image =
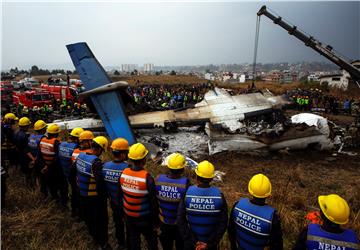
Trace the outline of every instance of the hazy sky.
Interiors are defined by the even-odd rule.
[[[159,65],[191,65],[252,62],[257,11],[265,2],[234,2],[222,3],[208,2],[198,3],[80,3],[12,3],[2,3],[2,41],[1,49],[2,69],[8,69],[12,67],[28,68],[32,65],[50,68],[58,67],[73,68],[70,58],[65,47],[66,44],[83,41],[87,42],[97,58],[105,66],[118,66],[125,63],[143,64],[149,62]],[[360,2],[266,2],[267,6],[284,18],[321,41],[331,45],[338,51],[350,59],[360,58]],[[295,38],[288,35],[286,31],[274,24],[265,16],[261,20],[258,61],[267,62],[328,61]]]

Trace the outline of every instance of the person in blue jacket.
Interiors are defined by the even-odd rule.
[[[58,153],[59,163],[61,167],[63,174],[62,178],[63,178],[62,184],[62,188],[67,195],[68,193],[68,187],[70,182],[71,194],[71,216],[74,217],[78,215],[78,211],[77,200],[78,199],[77,188],[71,182],[70,178],[70,174],[72,163],[72,155],[75,149],[79,147],[79,135],[84,131],[81,127],[76,127],[70,132],[70,136],[68,141],[64,141],[59,144]]]
[[[188,178],[183,176],[185,165],[186,167],[187,162],[184,156],[178,153],[175,153],[169,156],[167,164],[169,171],[167,174],[162,174],[158,175],[155,181],[157,197],[159,204],[160,229],[161,233],[159,237],[163,250],[172,250],[174,242],[177,250],[182,250],[184,246],[180,233],[176,224],[176,220],[179,203],[184,197],[190,182]]]
[[[230,216],[228,230],[228,235],[231,245],[231,250],[260,250],[264,249],[277,250],[283,250],[283,243],[281,226],[279,217],[275,209],[265,203],[266,198],[271,195],[272,188],[270,180],[264,174],[257,174],[252,177],[248,185],[248,190],[252,197],[251,199],[243,198],[236,202],[231,211]]]
[[[299,235],[297,240],[292,250],[310,250],[319,249],[342,250],[359,250],[359,241],[355,232],[349,229],[344,229],[340,226],[349,222],[350,209],[347,203],[343,198],[336,194],[331,194],[329,195],[322,195],[318,197],[318,201],[320,208],[320,214],[323,221],[322,225],[318,224],[310,224],[305,228],[302,231]]]
[[[124,219],[122,211],[122,201],[119,201],[117,195],[118,188],[119,178],[124,169],[128,168],[127,157],[129,150],[129,145],[127,140],[123,138],[118,138],[113,141],[111,145],[112,155],[113,160],[108,162],[104,163],[102,170],[97,182],[98,183],[97,188],[98,186],[99,193],[105,192],[110,202],[111,207],[113,215],[113,220],[115,227],[115,233],[118,245],[117,249],[124,249],[126,245],[125,238],[124,223]]]
[[[215,175],[215,168],[209,161],[201,161],[195,169],[197,184],[189,187],[182,202],[180,202],[177,218],[177,223],[183,239],[184,241],[184,249],[209,250],[216,249],[226,230],[228,221],[228,207],[225,199],[219,188],[209,185]]]

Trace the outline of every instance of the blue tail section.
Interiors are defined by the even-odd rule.
[[[114,139],[120,137],[127,139],[130,145],[136,141],[129,122],[120,94],[116,91],[112,91],[104,93],[95,94],[90,97],[105,126],[107,132],[111,139]],[[104,85],[112,82],[108,75],[106,73],[104,69],[94,56],[87,44],[82,42],[80,43],[70,44],[66,46],[75,67],[87,91]]]

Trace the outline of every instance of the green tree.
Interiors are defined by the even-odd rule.
[[[176,73],[173,69],[170,73],[170,75],[176,75]]]

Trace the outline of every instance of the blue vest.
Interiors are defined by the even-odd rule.
[[[39,145],[40,141],[43,136],[44,135],[38,134],[31,134],[28,139],[28,147],[29,145],[30,153],[35,157],[37,154],[39,149]]]
[[[223,202],[220,190],[216,187],[202,188],[195,186],[191,186],[186,193],[185,200],[186,211],[187,217],[188,222],[193,233],[196,235],[197,239],[204,242],[208,242],[210,235],[215,231],[220,219],[221,210]]]
[[[357,240],[357,236],[355,232],[351,230],[346,230],[341,234],[327,232],[322,229],[319,224],[310,224],[308,227],[307,241],[306,244],[308,250],[318,250],[323,249],[323,250],[327,249],[334,250],[359,250],[359,241]]]
[[[111,202],[113,202],[118,205],[117,199],[116,201],[117,190],[119,182],[119,178],[124,169],[128,167],[128,164],[125,162],[117,162],[109,161],[104,164],[102,171],[102,176],[105,182],[108,194]]]
[[[68,178],[69,177],[70,169],[72,163],[71,159],[74,149],[78,147],[78,144],[70,142],[68,142],[64,141],[66,142],[61,142],[59,146],[59,151],[58,155],[60,166],[62,167],[64,175]]]
[[[174,179],[168,177],[164,174],[160,174],[156,179],[156,191],[158,202],[159,202],[160,218],[161,221],[166,224],[175,225],[177,215],[177,211],[180,201],[184,196],[186,192],[186,187],[189,180],[185,177]]]
[[[243,198],[238,201],[233,210],[232,217],[236,225],[236,236],[239,249],[254,250],[261,250],[265,248],[269,243],[272,224],[272,220],[275,209],[270,206],[266,205],[262,206],[256,205],[251,203],[248,198]]]
[[[97,156],[84,153],[80,153],[76,161],[77,177],[78,184],[81,196],[97,196],[96,183],[95,177],[92,173],[92,166],[94,162],[94,161],[99,158]]]

